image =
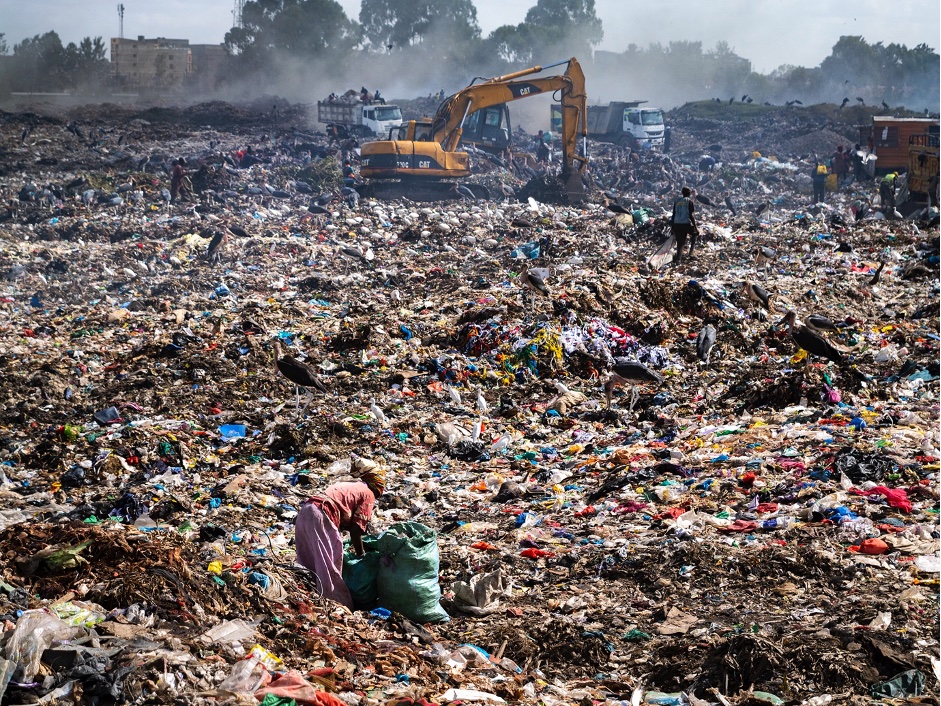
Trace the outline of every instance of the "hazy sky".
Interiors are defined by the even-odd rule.
[[[725,40],[737,54],[752,61],[755,71],[767,72],[783,64],[817,67],[841,35],[861,35],[869,42],[898,43],[912,47],[924,42],[937,51],[941,42],[941,11],[937,0],[684,0],[636,0],[596,0],[596,11],[606,30],[600,49],[623,51],[631,42],[645,48],[650,42],[701,41],[705,48],[712,48],[718,40]],[[65,43],[87,36],[102,36],[106,41],[118,34],[117,0],[0,0],[0,30],[10,45],[39,33],[55,30]],[[195,43],[220,43],[232,22],[235,0],[123,0],[125,36],[186,38]],[[536,0],[474,0],[484,35],[503,24],[518,24]],[[357,20],[361,0],[339,0],[349,16]],[[544,63],[568,57],[548,57],[538,59]]]

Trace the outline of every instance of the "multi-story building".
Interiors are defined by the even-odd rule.
[[[121,38],[111,38],[111,58],[112,74],[118,87],[154,90],[170,89],[182,86],[193,71],[192,52],[188,40],[160,38],[146,39],[141,35],[136,40]]]

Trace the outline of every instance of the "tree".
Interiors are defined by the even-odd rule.
[[[381,51],[390,46],[401,49],[427,42],[440,46],[448,46],[454,43],[469,45],[480,40],[480,32],[476,8],[471,0],[362,0],[359,19],[369,45]]]
[[[0,33],[0,55],[6,55],[8,51],[8,45],[4,33]]]
[[[14,90],[39,91],[61,90],[67,86],[68,67],[65,50],[57,33],[51,31],[45,34],[26,39],[14,46],[12,80]]]
[[[595,0],[537,0],[537,4],[528,10],[524,24],[530,31],[531,45],[530,61],[541,60],[545,56],[558,56],[562,51],[562,57],[573,56],[590,57],[592,48],[603,39],[602,23],[595,13]]]
[[[360,41],[360,27],[348,18],[340,4],[334,0],[251,0],[243,6],[241,27],[234,27],[225,35],[225,46],[230,54],[239,58],[240,68],[270,68],[274,54],[279,52],[302,59],[324,58],[353,49]]]
[[[110,73],[110,65],[106,58],[106,48],[101,36],[93,38],[89,37],[83,38],[79,44],[69,43],[64,50],[66,66],[70,68],[70,84],[76,87],[97,88],[102,86]]]
[[[485,41],[492,54],[508,64],[528,63],[532,57],[531,47],[532,43],[531,32],[525,24],[518,25],[503,25],[494,30]]]

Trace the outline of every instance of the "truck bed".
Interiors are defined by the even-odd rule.
[[[336,102],[332,103],[324,102],[317,102],[318,114],[318,121],[322,123],[337,123],[347,125],[358,125],[362,123],[362,103],[358,102],[354,103],[350,103]]]

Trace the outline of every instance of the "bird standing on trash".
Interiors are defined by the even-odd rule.
[[[548,297],[550,296],[548,288],[543,278],[536,274],[529,271],[528,264],[524,264],[520,277],[524,289],[531,292],[533,299],[536,294]]]
[[[637,384],[650,383],[662,384],[664,378],[658,373],[651,370],[641,363],[623,358],[616,358],[611,371],[610,376],[604,387],[608,407],[610,408],[613,390],[617,386],[631,383],[631,401],[629,409],[631,412],[639,396],[637,389]]]
[[[482,390],[478,390],[477,394],[476,403],[477,408],[480,414],[486,414],[489,410],[489,405],[486,400],[483,394]]]
[[[227,240],[226,234],[222,231],[217,231],[214,235],[208,246],[206,253],[206,257],[209,262],[214,262],[219,260],[221,255],[221,248]]]
[[[315,388],[325,393],[329,391],[312,368],[289,355],[281,355],[280,341],[276,338],[273,343],[276,370],[289,380],[295,384],[296,392],[296,411],[302,415],[313,398],[310,388]],[[299,390],[301,386],[308,390],[309,400],[303,411],[299,407]]]
[[[850,366],[844,355],[825,338],[797,320],[796,312],[790,310],[781,322],[790,333],[792,338],[798,346],[809,354],[824,358],[836,364],[862,380],[868,380],[864,374]]]
[[[337,253],[342,256],[347,263],[347,273],[349,270],[349,265],[351,261],[360,262],[364,264],[369,264],[369,261],[361,250],[352,246],[340,246]]]
[[[756,253],[756,265],[760,267],[761,266],[766,265],[776,257],[776,250],[765,246],[758,246]]]
[[[827,317],[820,314],[811,314],[804,320],[804,324],[810,329],[819,333],[823,333],[827,331],[838,332],[840,329],[834,322]]]
[[[449,396],[451,400],[455,405],[460,406],[462,405],[462,399],[460,394],[453,386],[447,385],[447,391]]]
[[[451,191],[464,201],[476,201],[476,198],[473,192],[466,186],[454,183],[452,185]]]
[[[697,337],[696,345],[697,355],[698,359],[708,365],[710,361],[711,351],[715,345],[716,341],[716,330],[711,324],[707,324],[700,332]]]
[[[382,409],[377,405],[375,399],[372,399],[370,406],[370,411],[373,416],[379,424],[384,424],[387,422],[387,418],[384,413]]]
[[[743,285],[743,291],[750,300],[758,304],[766,310],[770,310],[771,295],[761,286],[752,282],[746,281]]]
[[[239,225],[227,224],[226,226],[229,231],[233,234],[241,238],[246,238],[250,237],[248,233],[241,227]]]

